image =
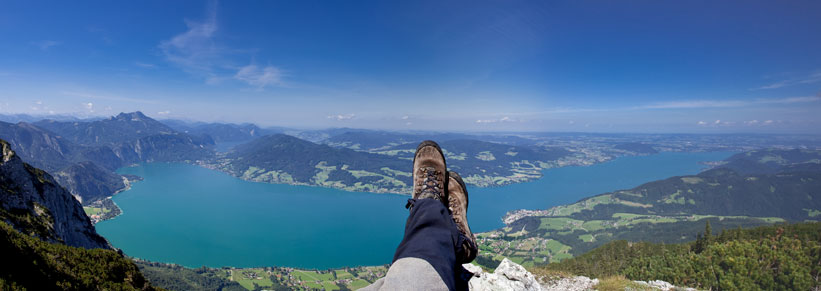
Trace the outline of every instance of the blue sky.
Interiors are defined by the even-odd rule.
[[[300,127],[351,127],[412,130],[653,132],[748,132],[817,133],[821,125],[821,4],[817,1],[283,1],[94,1],[5,1],[0,8],[0,113],[59,114],[106,116],[137,109],[153,117]]]

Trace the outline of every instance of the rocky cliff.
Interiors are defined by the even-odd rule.
[[[26,164],[12,150],[10,144],[0,139],[0,220],[7,222],[14,228],[23,233],[36,236],[46,241],[63,243],[67,245],[88,248],[111,248],[104,238],[97,234],[89,219],[85,214],[79,202],[74,199],[70,193],[56,182],[53,177],[44,171]]]

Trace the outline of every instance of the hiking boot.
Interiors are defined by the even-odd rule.
[[[460,232],[463,234],[466,239],[462,245],[462,252],[457,254],[457,262],[461,264],[469,263],[474,260],[478,253],[478,248],[476,242],[476,238],[469,228],[466,215],[468,207],[468,194],[465,184],[459,174],[450,170],[448,173],[448,207],[451,213],[452,218]]]
[[[448,202],[445,177],[446,165],[444,155],[441,149],[437,143],[429,140],[421,142],[417,148],[413,162],[413,189],[412,198],[417,200],[428,198],[435,199],[447,206]]]

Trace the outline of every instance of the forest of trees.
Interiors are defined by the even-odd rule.
[[[49,243],[21,233],[4,222],[0,221],[0,286],[0,290],[155,290],[143,276],[136,265],[129,259],[116,251],[103,249],[89,249],[68,246],[57,243]]]
[[[720,290],[810,290],[821,285],[821,223],[802,223],[787,225],[766,226],[750,229],[725,230],[715,236],[708,221],[704,233],[694,242],[678,244],[633,243],[621,240],[611,242],[581,256],[545,266],[548,270],[561,271],[597,278],[620,275],[632,280],[663,280],[679,286],[688,286],[701,289]]]

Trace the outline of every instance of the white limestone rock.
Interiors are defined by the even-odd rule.
[[[511,290],[536,291],[542,291],[542,287],[536,279],[534,275],[529,272],[523,267],[505,258],[493,273],[486,273],[476,266],[468,264],[463,265],[465,268],[474,273],[474,277],[469,282],[469,286],[470,290],[481,291]]]
[[[599,283],[599,279],[593,279],[583,276],[550,279],[545,282],[541,282],[535,278],[533,274],[529,272],[523,267],[505,258],[497,268],[491,273],[484,272],[479,266],[464,263],[463,267],[475,275],[469,282],[469,290],[478,291],[517,290],[535,291],[539,290],[548,291],[578,291],[595,290],[595,286]],[[633,281],[636,283],[646,286],[655,290],[670,291],[696,291],[696,289],[678,287],[664,281],[658,280],[654,281]]]

